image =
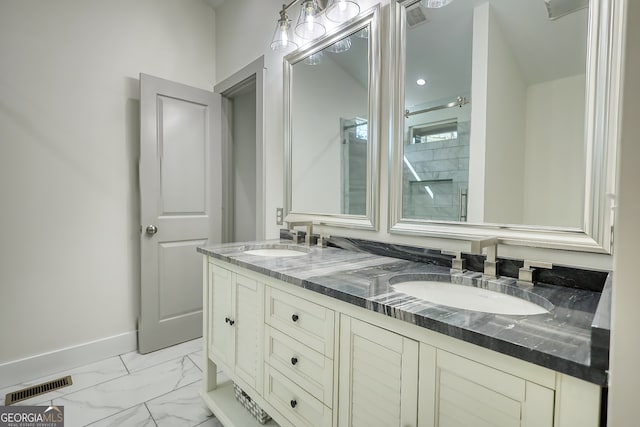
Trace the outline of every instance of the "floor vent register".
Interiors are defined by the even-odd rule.
[[[6,394],[5,401],[6,406],[22,401],[26,400],[39,395],[45,394],[58,389],[72,385],[72,379],[70,375],[65,377],[59,378],[48,382],[36,385]]]

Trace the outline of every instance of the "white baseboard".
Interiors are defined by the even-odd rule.
[[[0,389],[59,372],[136,350],[137,346],[137,330],[124,333],[45,353],[21,359],[0,364]]]

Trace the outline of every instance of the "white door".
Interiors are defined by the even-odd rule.
[[[141,200],[141,313],[138,336],[140,353],[146,353],[202,336],[202,271],[201,256],[196,251],[196,247],[220,240],[221,203],[220,126],[220,95],[148,75],[140,74],[140,167],[139,172]]]

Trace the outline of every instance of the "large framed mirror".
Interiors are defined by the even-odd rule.
[[[378,20],[379,6],[360,15],[323,38],[286,56],[284,60],[285,207],[285,221],[310,220],[322,224],[370,229],[378,229],[377,185],[379,130],[380,57]]]
[[[394,138],[390,166],[390,232],[465,239],[495,235],[507,244],[607,253],[611,253],[612,201],[610,196],[614,191],[617,106],[614,96],[620,71],[619,59],[615,56],[616,26],[611,2],[602,0],[429,0],[397,0],[392,3],[392,21],[395,47],[394,106],[392,122]]]

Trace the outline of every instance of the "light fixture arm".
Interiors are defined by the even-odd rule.
[[[285,14],[288,9],[291,8],[294,4],[298,2],[300,0],[293,0],[288,4],[284,4],[282,5],[282,9],[280,12],[281,17]]]
[[[282,9],[280,12],[281,18],[283,14],[284,13],[289,10],[292,6],[301,1],[302,0],[292,0],[291,2],[287,4],[283,4]],[[317,3],[319,7],[320,10],[324,10],[326,6],[327,2],[326,0],[318,0]]]

